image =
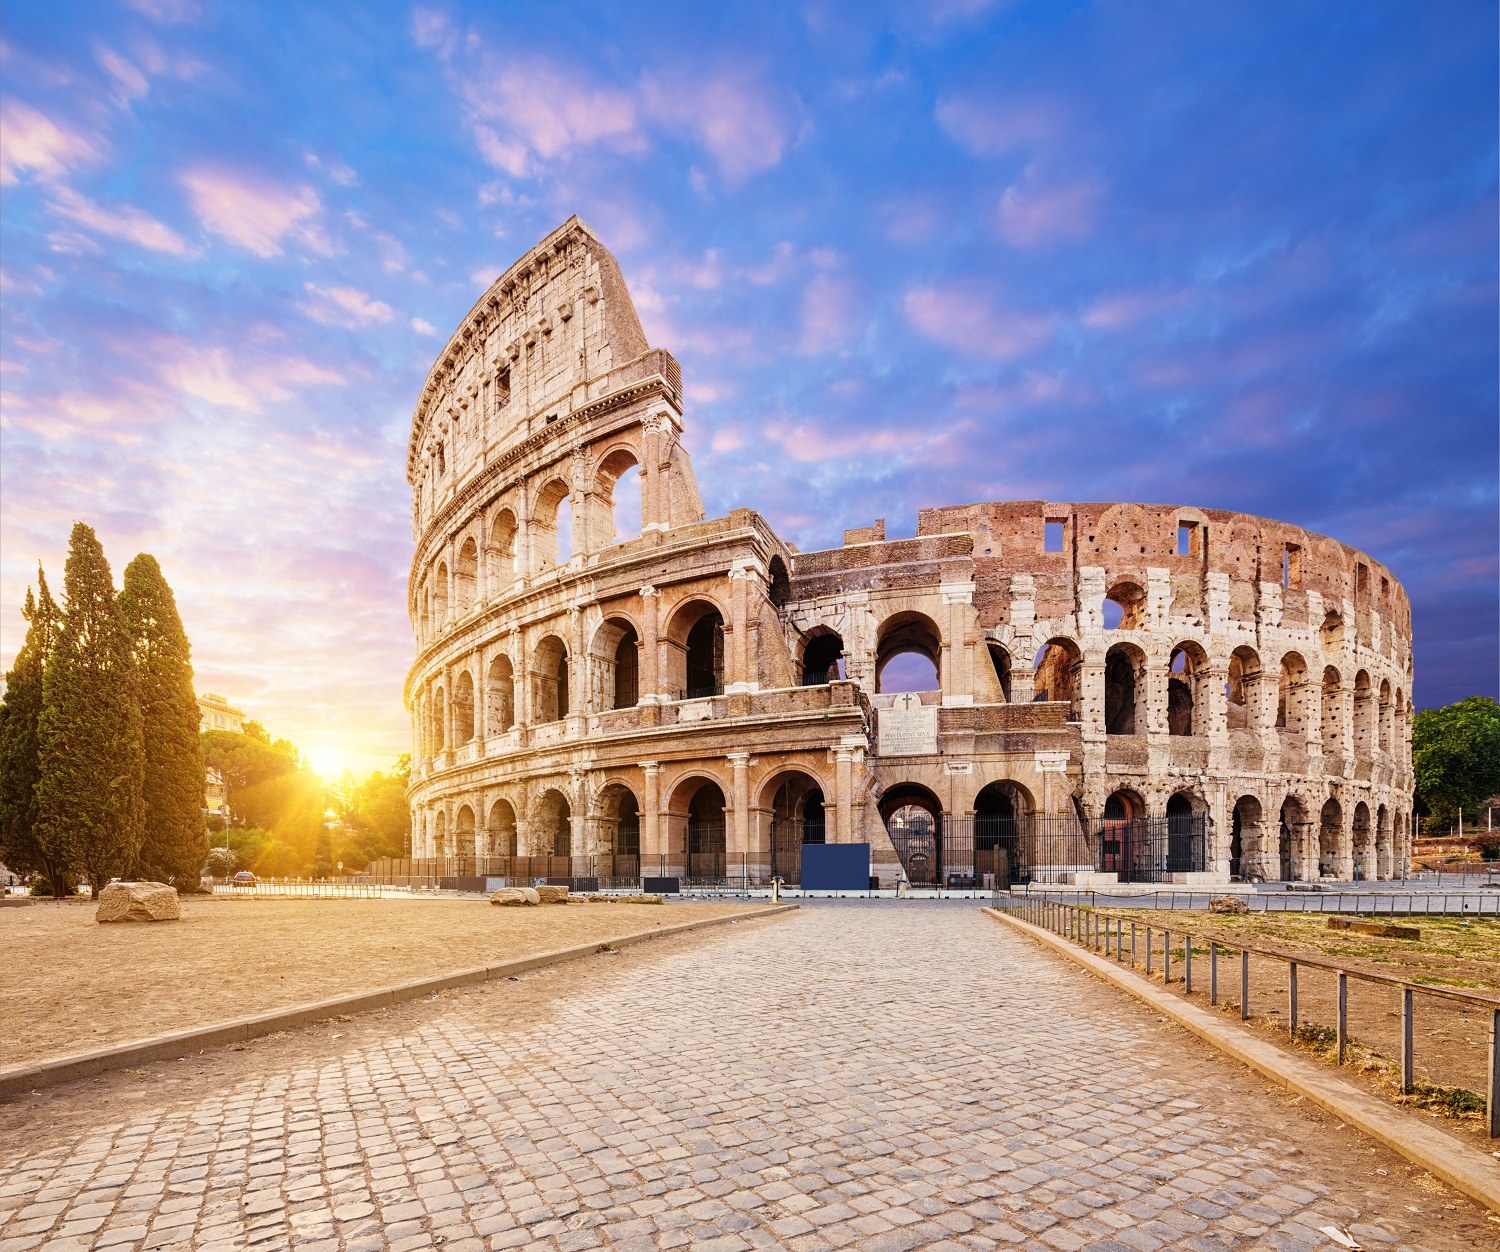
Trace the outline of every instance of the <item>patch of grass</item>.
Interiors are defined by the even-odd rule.
[[[1418,1081],[1411,1093],[1396,1096],[1397,1103],[1426,1110],[1451,1119],[1480,1119],[1487,1113],[1487,1102],[1484,1096],[1464,1088],[1438,1086]]]

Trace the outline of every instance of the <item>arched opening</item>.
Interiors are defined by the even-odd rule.
[[[1001,691],[1002,701],[1008,704],[1012,702],[1011,693],[1011,658],[1009,652],[999,644],[991,642],[987,648],[991,664]]]
[[[1167,849],[1166,869],[1169,873],[1201,872],[1206,869],[1206,807],[1199,798],[1186,792],[1178,792],[1169,797],[1166,807]]]
[[[820,629],[809,637],[804,650],[801,685],[806,686],[822,685],[845,677],[843,641],[839,635],[825,629]]]
[[[1034,658],[1034,701],[1062,702],[1070,705],[1069,721],[1079,721],[1082,656],[1077,646],[1070,639],[1054,638],[1041,647]]]
[[[474,684],[469,672],[465,670],[459,673],[456,679],[452,701],[452,711],[454,742],[455,747],[459,747],[471,741],[474,736]]]
[[[1241,646],[1232,653],[1229,662],[1226,686],[1226,727],[1231,730],[1252,728],[1255,723],[1254,710],[1258,703],[1256,698],[1261,678],[1261,666],[1257,652],[1247,646]]]
[[[534,654],[533,671],[535,720],[539,723],[558,721],[567,716],[569,711],[569,674],[567,653],[564,644],[555,636],[548,635],[538,645]]]
[[[1115,645],[1106,653],[1105,670],[1105,730],[1108,735],[1133,735],[1144,729],[1144,719],[1139,716],[1138,708],[1144,667],[1144,657],[1140,650],[1129,645]]]
[[[790,600],[791,594],[790,583],[786,564],[779,555],[771,557],[768,566],[769,583],[768,590],[768,597],[773,606],[780,610]]]
[[[1355,676],[1353,717],[1354,731],[1354,752],[1357,757],[1366,759],[1372,756],[1375,743],[1375,704],[1370,677],[1367,671],[1361,669]]]
[[[447,564],[444,562],[439,564],[435,572],[432,593],[432,612],[434,632],[441,631],[449,622],[448,604],[448,588],[449,576]]]
[[[879,803],[879,810],[909,882],[914,887],[936,887],[945,881],[946,867],[943,844],[944,829],[941,804],[930,790],[917,784],[901,784],[884,791]]]
[[[1255,796],[1241,796],[1236,802],[1232,816],[1230,847],[1230,872],[1232,880],[1257,882],[1266,880],[1268,868],[1265,863],[1263,840],[1263,813],[1261,804]]]
[[[569,490],[561,480],[553,480],[541,489],[537,496],[530,528],[533,556],[538,574],[567,562],[572,556],[572,517]]]
[[[1320,729],[1323,754],[1330,756],[1340,755],[1344,750],[1341,708],[1342,696],[1341,677],[1338,670],[1332,666],[1326,666],[1323,673],[1321,692]]]
[[[490,735],[503,734],[516,724],[515,711],[513,667],[509,657],[502,654],[494,658],[489,667],[486,683],[486,727]]]
[[[726,877],[726,801],[721,788],[713,782],[705,782],[696,788],[689,800],[686,845],[686,875],[689,880],[716,880]]]
[[[455,822],[453,855],[466,857],[476,855],[478,850],[475,840],[475,817],[473,809],[467,805],[463,805],[458,811]]]
[[[445,697],[442,687],[436,687],[433,693],[431,709],[432,713],[431,738],[434,754],[446,750],[448,740]]]
[[[1198,644],[1189,641],[1177,645],[1171,653],[1168,682],[1168,733],[1174,736],[1188,736],[1205,733],[1206,729],[1201,719],[1194,715],[1205,692],[1208,670],[1208,660],[1206,654]]]
[[[1342,829],[1342,811],[1338,800],[1329,798],[1321,809],[1318,838],[1318,876],[1338,878]]]
[[[594,634],[589,653],[591,699],[595,709],[604,710],[632,708],[639,702],[639,638],[633,625],[625,618],[607,618]]]
[[[462,543],[454,568],[454,588],[456,616],[461,617],[468,613],[474,606],[477,596],[478,549],[473,537],[468,537]]]
[[[974,802],[974,885],[979,888],[1005,887],[1022,880],[1025,860],[1018,820],[1029,808],[1017,784],[1006,781],[988,783],[977,795]]]
[[[1384,880],[1394,877],[1394,860],[1390,812],[1384,804],[1377,808],[1375,838],[1375,877]]]
[[[1300,852],[1307,824],[1305,810],[1297,797],[1285,797],[1280,810],[1278,845],[1278,868],[1280,881],[1293,881],[1297,876],[1297,857]]]
[[[801,851],[804,844],[824,844],[827,840],[824,792],[816,779],[805,773],[794,771],[776,776],[761,794],[765,795],[774,786],[770,801],[770,867],[772,875],[781,877],[787,883],[800,883]]]
[[[641,478],[638,461],[631,450],[620,448],[609,453],[601,464],[597,478],[597,497],[601,513],[601,532],[609,534],[613,545],[626,542],[640,537],[642,521]]]
[[[640,813],[637,798],[624,784],[612,783],[603,790],[598,799],[596,808],[601,847],[606,855],[606,863],[599,867],[599,873],[604,877],[625,882],[634,882],[641,874],[640,855]]]
[[[1139,867],[1149,865],[1150,851],[1147,842],[1147,825],[1145,819],[1145,803],[1132,791],[1118,790],[1107,796],[1103,807],[1099,843],[1095,859],[1100,872],[1120,874],[1124,881],[1133,880]]]
[[[1307,726],[1306,705],[1307,671],[1302,657],[1296,653],[1288,653],[1282,658],[1279,679],[1276,727],[1292,734],[1305,734]]]
[[[433,825],[433,856],[442,859],[451,854],[448,846],[446,814],[441,810],[436,813]]]
[[[506,800],[500,799],[491,804],[486,825],[489,854],[493,856],[511,857],[516,855],[516,820],[513,806]]]
[[[940,633],[932,620],[918,613],[898,613],[882,623],[878,637],[875,680],[877,693],[940,691],[940,664],[941,650]]]
[[[724,683],[724,634],[722,618],[716,609],[700,617],[689,630],[686,639],[686,697],[690,699],[722,694]]]
[[[508,509],[502,509],[495,517],[491,525],[487,549],[487,570],[490,595],[498,594],[510,586],[515,580],[517,555],[516,551],[517,525],[515,515]]]
[[[1320,629],[1320,641],[1322,649],[1326,651],[1336,651],[1342,649],[1344,633],[1342,616],[1337,612],[1331,611],[1326,614]]]
[[[1379,692],[1378,726],[1379,732],[1378,746],[1380,751],[1389,753],[1392,745],[1392,712],[1391,687],[1388,680],[1382,680]]]
[[[1120,581],[1110,587],[1101,606],[1104,630],[1122,629],[1127,630],[1139,629],[1143,626],[1147,600],[1145,592],[1139,585],[1129,581]]]
[[[1352,828],[1353,873],[1355,880],[1369,880],[1378,877],[1375,864],[1375,850],[1372,837],[1369,806],[1361,800],[1356,805],[1353,813]]]

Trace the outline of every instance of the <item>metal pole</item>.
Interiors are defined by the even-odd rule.
[[[1217,963],[1218,951],[1216,942],[1210,942],[1210,998],[1211,1006],[1217,1006],[1218,996]]]
[[[1153,959],[1153,941],[1152,928],[1148,926],[1146,929],[1146,973],[1149,979],[1152,973]]]
[[[1492,1010],[1489,1034],[1489,1068],[1487,1102],[1488,1120],[1488,1132],[1490,1139],[1500,1137],[1500,1009]]]
[[[1164,986],[1168,985],[1171,980],[1171,931],[1164,931],[1164,951],[1163,964]]]
[[[1250,1017],[1249,998],[1250,955],[1248,950],[1241,949],[1241,983],[1240,996],[1242,1021],[1248,1021]]]
[[[1297,965],[1294,961],[1288,963],[1289,967],[1288,1003],[1289,1019],[1289,1031],[1294,1039],[1296,1035],[1298,1022],[1297,975]]]
[[[1184,986],[1185,994],[1191,995],[1192,989],[1192,958],[1193,938],[1189,932],[1185,937],[1185,945]]]
[[[1137,964],[1137,934],[1136,923],[1132,920],[1131,927],[1131,962],[1133,970]]]
[[[1408,1095],[1412,1090],[1414,1083],[1413,1042],[1413,991],[1409,988],[1404,988],[1402,998],[1401,1092]]]
[[[1348,978],[1346,972],[1340,971],[1338,975],[1338,1012],[1337,1035],[1337,1057],[1339,1066],[1345,1063],[1348,1042],[1347,1019]]]

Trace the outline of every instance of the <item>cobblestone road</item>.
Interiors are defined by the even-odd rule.
[[[1159,1248],[1333,1248],[1322,1226],[1346,1227],[1366,1249],[1500,1247],[1500,1225],[1359,1136],[1304,1108],[965,904],[836,904],[657,944],[197,1058],[103,1077],[12,1103],[0,1110],[0,1252],[30,1248],[692,1248],[1034,1249],[1151,1252]]]

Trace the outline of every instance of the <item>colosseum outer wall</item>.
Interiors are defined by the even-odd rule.
[[[517,262],[479,300],[432,369],[415,416],[408,459],[416,543],[408,598],[418,652],[405,689],[413,724],[413,854],[420,857],[549,856],[593,863],[628,849],[641,865],[682,872],[701,849],[716,872],[769,873],[778,829],[872,846],[873,871],[888,885],[904,872],[885,825],[897,803],[915,803],[952,828],[993,809],[1087,827],[1114,816],[1150,819],[1191,812],[1208,834],[1209,861],[1190,879],[1389,877],[1403,872],[1410,839],[1410,614],[1404,591],[1383,565],[1337,541],[1265,518],[1183,506],[1023,501],[923,509],[913,539],[886,540],[883,522],[847,532],[842,547],[799,554],[750,509],[706,520],[684,446],[680,371],[668,352],[649,348],[615,260],[575,217]],[[881,689],[886,665],[901,655],[932,665],[931,690],[903,695]],[[639,493],[639,533],[619,533]]]

